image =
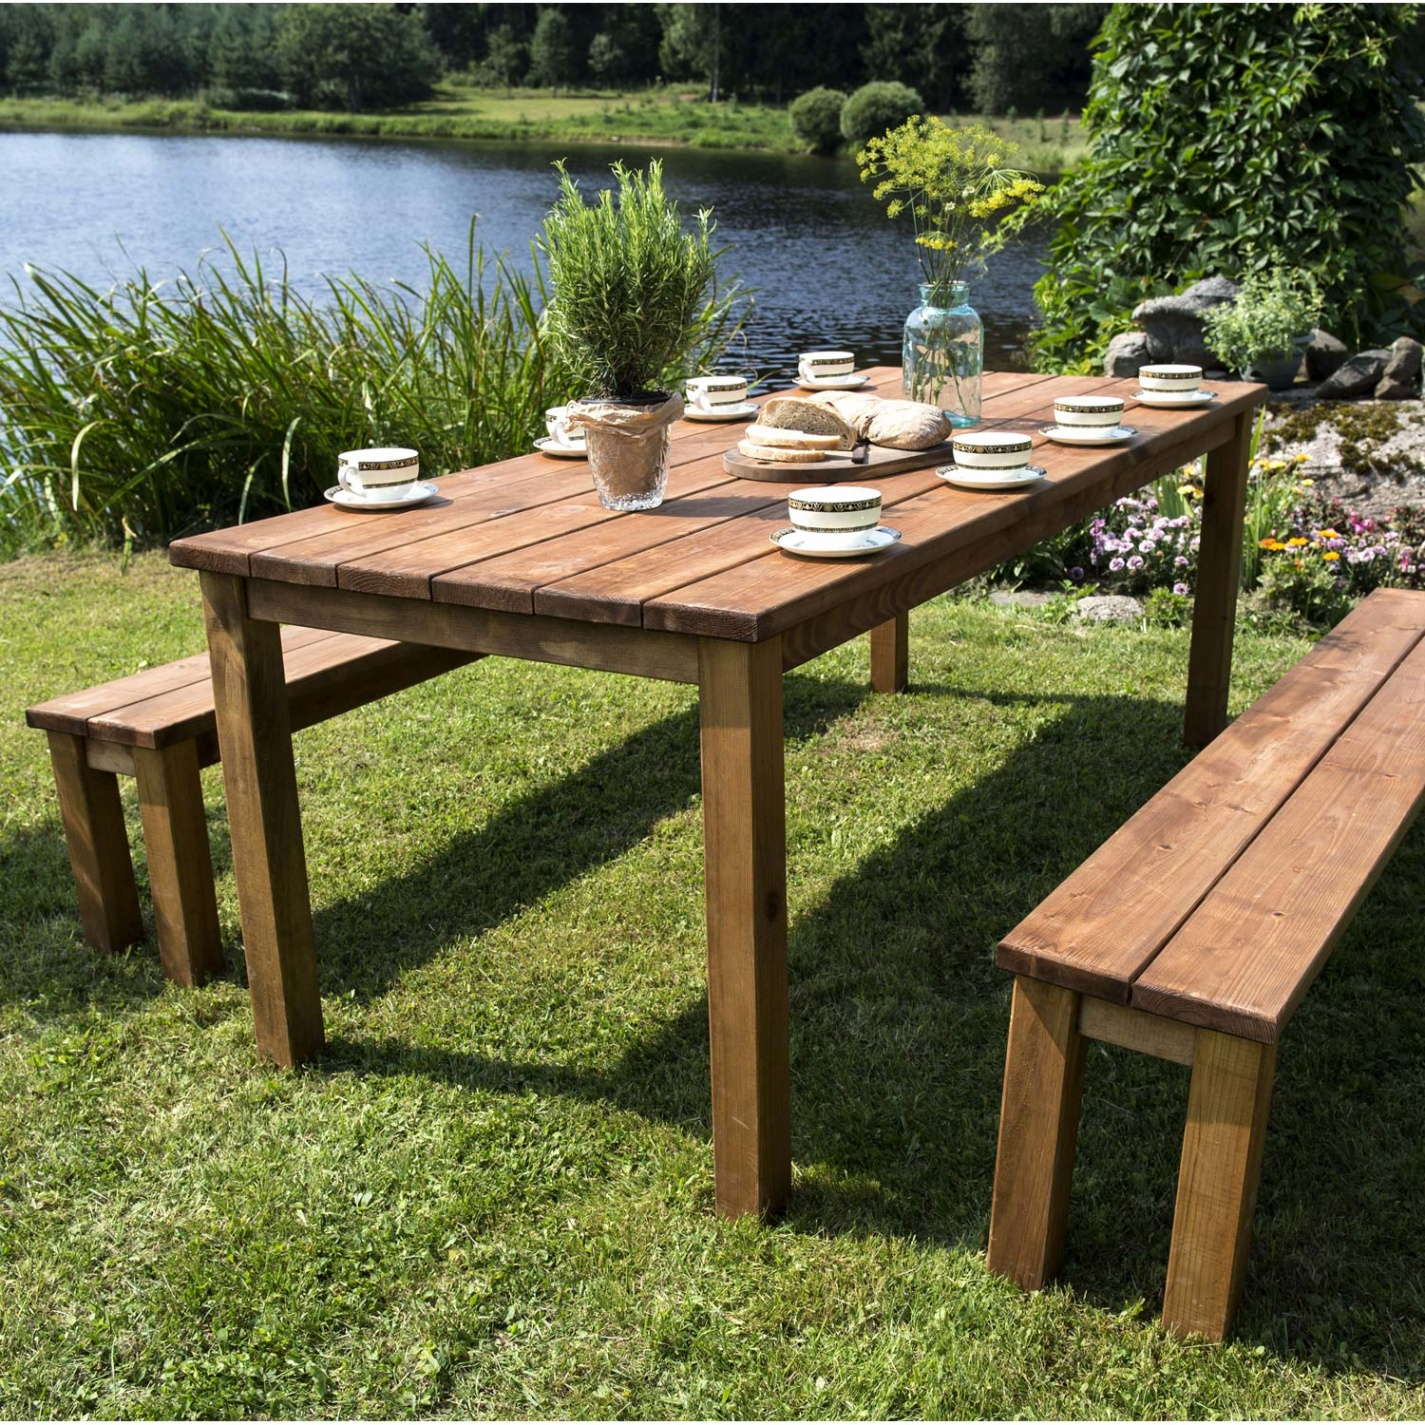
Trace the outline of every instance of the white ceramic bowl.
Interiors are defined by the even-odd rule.
[[[801,354],[798,363],[798,369],[801,376],[815,380],[838,379],[853,375],[855,368],[854,353],[847,351],[814,351]]]
[[[858,536],[877,527],[881,514],[881,492],[873,488],[847,485],[808,487],[792,491],[788,497],[788,513],[793,525],[802,530],[823,535],[840,534]]]
[[[1140,368],[1138,375],[1141,388],[1146,391],[1183,392],[1195,391],[1199,386],[1203,376],[1203,370],[1200,366],[1183,364],[1153,364]]]
[[[1055,424],[1070,427],[1115,427],[1121,424],[1126,406],[1123,398],[1103,395],[1062,396],[1054,401]]]
[[[955,464],[961,468],[1002,470],[1024,467],[1029,463],[1033,443],[1030,434],[990,430],[982,432],[956,434],[952,441]]]

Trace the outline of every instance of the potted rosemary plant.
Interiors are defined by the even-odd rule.
[[[1006,211],[1042,192],[1042,184],[1009,165],[1017,148],[981,125],[953,130],[937,118],[918,116],[870,141],[857,156],[862,181],[874,182],[874,198],[885,203],[888,218],[911,217],[922,276],[921,306],[910,314],[904,327],[903,378],[904,392],[911,400],[943,406],[954,426],[973,425],[980,417],[984,328],[969,302],[968,277],[996,242],[994,229]]]
[[[660,504],[667,481],[668,425],[683,413],[683,401],[672,389],[691,373],[690,360],[705,333],[701,319],[714,278],[711,212],[700,210],[692,232],[684,231],[676,205],[664,193],[661,162],[653,161],[645,174],[614,164],[616,190],[606,190],[590,205],[560,163],[560,197],[545,220],[541,242],[554,292],[546,314],[546,336],[557,357],[566,365],[583,397],[570,404],[569,426],[585,430],[592,476],[601,501],[608,509],[645,510]]]

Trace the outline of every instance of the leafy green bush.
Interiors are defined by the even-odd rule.
[[[789,114],[794,136],[813,153],[830,155],[836,152],[842,141],[841,118],[848,97],[840,91],[820,86],[800,95],[790,106]]]
[[[1243,374],[1257,362],[1289,357],[1295,342],[1309,332],[1319,318],[1320,297],[1312,275],[1286,268],[1248,274],[1235,300],[1208,310],[1203,320],[1207,345],[1230,369]]]
[[[923,112],[924,106],[920,95],[912,88],[894,81],[875,81],[861,86],[846,101],[841,114],[841,133],[854,149],[859,149],[870,139],[900,126],[913,116]]]
[[[1066,367],[1098,356],[1138,301],[1213,274],[1237,276],[1286,264],[1313,271],[1322,285],[1326,323],[1348,341],[1387,335],[1408,325],[1404,207],[1414,184],[1412,165],[1425,161],[1425,127],[1408,78],[1395,63],[1418,6],[1235,5],[1115,5],[1099,37],[1091,100],[1084,116],[1093,145],[1088,159],[1038,205],[1043,216],[1059,220],[1045,275],[1035,288],[1044,321],[1035,346],[1041,368]]]

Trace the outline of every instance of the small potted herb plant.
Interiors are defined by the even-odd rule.
[[[1208,310],[1203,319],[1207,346],[1230,368],[1246,378],[1264,381],[1271,389],[1285,389],[1294,383],[1311,330],[1320,315],[1320,295],[1314,279],[1307,273],[1279,267],[1246,276],[1234,301]]]
[[[661,502],[667,479],[668,425],[683,413],[682,399],[670,389],[691,373],[690,361],[704,333],[701,319],[714,278],[711,212],[700,210],[692,232],[683,230],[677,207],[664,193],[661,164],[654,160],[645,174],[614,164],[616,190],[605,190],[589,205],[560,163],[560,197],[545,220],[541,242],[554,292],[546,314],[546,338],[583,393],[570,407],[569,426],[586,431],[589,463],[600,500],[606,507],[621,510],[651,509]]]

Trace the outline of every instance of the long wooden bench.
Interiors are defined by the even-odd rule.
[[[114,951],[142,939],[144,931],[116,776],[127,775],[136,779],[160,956],[167,975],[183,984],[197,984],[221,968],[222,956],[208,836],[199,771],[220,761],[208,654],[202,653],[29,708],[25,721],[47,733],[84,935],[96,947]],[[470,662],[479,654],[292,626],[281,637],[292,728],[311,725]]]
[[[1015,974],[988,1255],[990,1268],[1036,1290],[1055,1274],[1062,1258],[1088,1039],[1095,1039],[1192,1066],[1163,1312],[1165,1326],[1219,1340],[1228,1330],[1241,1291],[1279,1041],[1286,1026],[1425,799],[1425,594],[1383,589],[1368,599],[1206,749],[1002,941],[997,963]]]

